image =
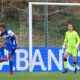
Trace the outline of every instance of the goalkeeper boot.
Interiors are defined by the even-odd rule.
[[[74,72],[76,75],[77,71],[77,68],[75,68]]]
[[[67,69],[68,68],[64,69],[65,70],[61,73],[67,73]]]

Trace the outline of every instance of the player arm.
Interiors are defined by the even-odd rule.
[[[19,39],[18,35],[15,35],[16,38],[17,48],[19,48]]]
[[[79,46],[80,42],[80,39],[78,33],[76,33],[76,37],[77,41],[76,46]]]
[[[67,41],[67,34],[66,32],[65,37],[62,48],[65,48]]]
[[[80,43],[80,39],[78,34],[78,32],[76,36],[77,38],[77,42]]]

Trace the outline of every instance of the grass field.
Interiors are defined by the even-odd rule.
[[[44,73],[38,72],[31,73],[29,72],[22,72],[18,73],[14,73],[14,75],[10,76],[6,73],[0,73],[0,80],[80,80],[80,73],[75,74],[71,72],[70,72],[66,74],[58,73],[59,72],[54,73],[50,72],[51,73],[47,73],[43,72]]]

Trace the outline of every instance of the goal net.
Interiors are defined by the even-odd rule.
[[[30,71],[34,70],[33,69],[34,63],[35,65],[34,61],[33,56],[34,58],[34,49],[39,49],[41,50],[42,48],[41,55],[42,53],[42,58],[44,62],[45,65],[49,63],[47,62],[45,62],[47,56],[45,55],[47,55],[46,51],[48,51],[45,49],[52,47],[52,48],[55,47],[61,47],[64,40],[64,37],[65,33],[67,30],[68,23],[72,23],[74,27],[74,28],[80,35],[80,26],[79,28],[80,24],[80,3],[55,3],[39,2],[29,2],[29,51],[30,57],[29,55],[30,59],[29,57],[30,61]],[[40,71],[40,68],[36,68],[37,71]],[[57,50],[58,49],[54,48],[55,52],[57,52]],[[45,71],[46,68],[43,65]],[[54,67],[54,66],[52,68],[56,69]]]

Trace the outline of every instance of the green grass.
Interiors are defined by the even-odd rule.
[[[14,75],[10,76],[6,73],[0,73],[0,80],[80,80],[80,73],[75,74],[71,72],[70,72],[66,74],[64,74],[56,72],[57,73],[53,72],[55,73],[51,72],[47,73],[45,72],[41,73],[43,72],[36,72],[32,73],[28,72],[22,72],[18,73],[14,73]]]

